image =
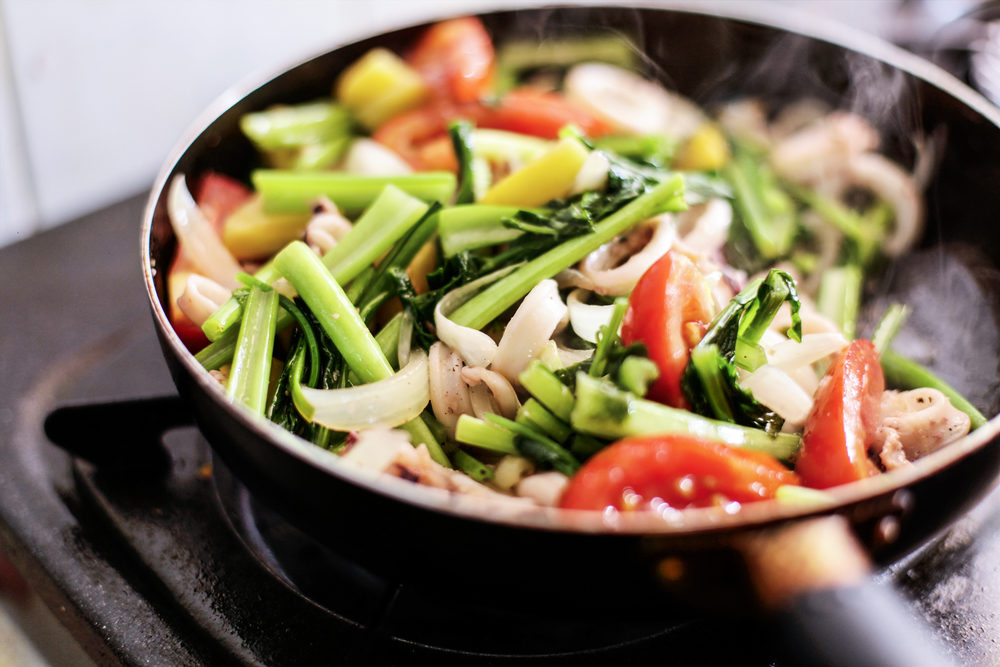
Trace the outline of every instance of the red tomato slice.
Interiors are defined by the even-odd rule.
[[[658,365],[660,376],[647,392],[649,398],[674,407],[688,408],[681,389],[681,377],[690,357],[690,350],[703,336],[713,315],[712,298],[701,273],[689,258],[675,251],[670,251],[645,272],[630,295],[628,308],[622,325],[621,336],[625,344],[640,342],[646,345],[650,358]]]
[[[605,122],[583,109],[572,104],[560,93],[529,87],[523,87],[509,91],[481,122],[482,127],[505,130],[554,140],[562,128],[568,125],[575,125],[586,136],[598,136],[610,133],[613,128]]]
[[[665,503],[676,509],[725,505],[733,501],[743,503],[773,498],[778,487],[787,484],[798,484],[798,477],[770,455],[763,452],[742,449],[685,435],[667,435],[626,438],[607,447],[588,460],[571,479],[560,501],[562,508],[600,510],[610,507],[620,510],[654,509]]]
[[[870,341],[861,339],[852,342],[841,354],[828,371],[817,391],[813,408],[806,422],[801,450],[796,465],[796,471],[801,477],[804,485],[816,488],[825,488],[853,481],[877,474],[878,470],[867,456],[868,445],[873,442],[879,419],[879,406],[885,383],[877,352]]]
[[[222,223],[229,214],[248,200],[252,194],[251,190],[244,184],[228,176],[215,172],[207,172],[202,176],[194,193],[195,200],[207,219],[214,224],[220,232]]]
[[[486,94],[492,87],[495,57],[491,38],[480,20],[473,17],[464,17],[439,22],[425,31],[407,58],[408,63],[420,72],[431,88],[440,97],[460,102],[474,101]]]

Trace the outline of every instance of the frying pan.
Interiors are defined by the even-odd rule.
[[[337,73],[375,45],[405,51],[422,26],[396,30],[336,49],[231,93],[212,107],[169,159],[153,189],[142,226],[142,257],[146,286],[161,346],[174,380],[212,447],[254,494],[308,534],[380,572],[411,581],[443,587],[484,579],[512,595],[531,592],[591,613],[650,604],[710,604],[717,608],[770,611],[807,664],[943,664],[892,594],[867,580],[870,566],[891,562],[932,537],[965,511],[992,486],[1000,461],[997,418],[959,441],[902,469],[831,490],[831,502],[807,508],[757,502],[732,515],[716,509],[692,510],[670,516],[569,514],[550,509],[495,511],[473,499],[369,474],[233,405],[187,351],[166,319],[165,271],[176,248],[166,211],[166,185],[176,173],[195,175],[214,169],[245,180],[259,159],[236,125],[240,115],[279,102],[292,103],[326,96]],[[1000,114],[982,98],[936,67],[879,41],[783,12],[778,16],[755,5],[726,5],[725,12],[707,10],[704,4],[666,8],[662,5],[630,8],[593,6],[522,9],[482,16],[494,37],[586,34],[597,26],[629,36],[646,55],[645,72],[707,107],[749,93],[778,104],[810,96],[862,113],[882,132],[884,152],[911,167],[918,156],[911,138],[922,135],[936,162],[927,192],[928,224],[920,249],[894,263],[871,295],[873,304],[904,297],[915,310],[899,341],[992,416],[997,408],[999,230],[991,222],[1000,205]]]

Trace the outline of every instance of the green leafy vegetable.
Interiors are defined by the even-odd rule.
[[[752,371],[767,361],[759,341],[783,303],[788,302],[791,308],[792,326],[787,335],[794,340],[801,341],[800,303],[794,281],[786,272],[772,269],[765,278],[755,281],[741,292],[713,320],[707,333],[692,351],[691,360],[682,377],[682,389],[694,412],[773,433],[779,432],[784,420],[771,410],[754,399],[751,393],[739,386],[737,366]]]

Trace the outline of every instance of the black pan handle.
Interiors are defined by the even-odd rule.
[[[785,664],[830,667],[945,667],[953,663],[931,629],[915,615],[895,590],[871,581],[869,559],[855,538],[846,519],[837,515],[784,525],[752,535],[739,545],[761,602],[773,613]]]
[[[133,469],[162,470],[169,467],[169,457],[162,439],[164,433],[175,427],[193,424],[193,415],[178,395],[117,401],[69,404],[57,407],[47,415],[44,424],[45,433],[52,442],[72,455],[88,461],[103,469]]]

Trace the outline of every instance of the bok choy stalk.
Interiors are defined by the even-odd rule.
[[[264,209],[269,212],[307,212],[314,201],[322,196],[328,197],[347,215],[359,213],[373,203],[387,185],[392,185],[412,196],[427,202],[447,202],[455,191],[456,177],[450,172],[425,172],[388,176],[365,176],[340,172],[306,171],[255,170],[251,176],[254,188],[261,195]]]
[[[517,213],[519,208],[511,206],[468,204],[444,208],[439,215],[439,231],[443,253],[447,257],[451,257],[464,250],[471,250],[510,242],[522,235],[523,231],[505,225],[503,221]]]
[[[788,194],[779,186],[777,177],[766,163],[747,148],[736,144],[734,148],[733,158],[723,171],[733,188],[735,208],[753,243],[760,255],[767,260],[772,260],[785,256],[791,248],[798,230],[794,203]]]
[[[338,349],[349,367],[363,382],[369,383],[390,378],[394,372],[379,345],[338,283],[320,260],[304,243],[295,241],[275,256],[274,263],[279,272],[294,286]],[[411,434],[414,444],[425,443],[434,461],[449,467],[450,462],[431,432],[419,416],[401,426]]]
[[[679,210],[685,207],[683,199],[683,178],[677,174],[668,178],[632,201],[594,224],[592,232],[571,238],[530,260],[468,301],[451,314],[450,319],[460,325],[480,329],[490,322],[523,297],[540,281],[554,276],[641,221],[667,210]]]
[[[792,326],[787,335],[794,340],[801,341],[800,303],[793,278],[783,271],[771,270],[765,278],[755,281],[741,292],[716,316],[702,340],[692,349],[691,358],[682,377],[682,387],[685,397],[697,413],[747,426],[763,429],[770,433],[779,431],[784,419],[754,399],[751,393],[739,385],[737,366],[752,371],[766,363],[766,355],[758,342],[785,301],[791,305]]]
[[[344,238],[324,256],[323,262],[339,283],[345,284],[351,281],[402,237],[428,213],[429,205],[390,185],[385,187]],[[210,341],[216,341],[240,320],[241,310],[238,302],[233,298],[224,303],[201,327]],[[281,274],[270,261],[253,276],[266,284],[275,281]],[[290,323],[291,319],[284,315],[279,323],[279,330]],[[222,352],[214,350],[205,354],[214,356]]]
[[[848,340],[855,338],[858,314],[860,309],[863,275],[861,267],[855,264],[847,264],[842,266],[832,267],[826,270],[822,276],[816,301],[817,310],[832,320]]]
[[[686,411],[637,397],[616,387],[610,383],[579,373],[576,382],[576,399],[571,416],[571,424],[577,431],[609,440],[617,440],[625,437],[644,435],[686,434],[743,448],[764,451],[783,461],[790,461],[800,446],[799,436],[785,433],[770,434],[757,429],[714,420]]]
[[[252,285],[246,303],[246,313],[239,333],[227,386],[227,392],[236,402],[241,403],[257,415],[263,415],[271,369],[279,299],[278,291],[266,286]]]

